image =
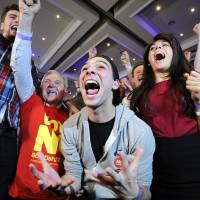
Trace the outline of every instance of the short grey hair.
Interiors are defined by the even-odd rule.
[[[41,81],[41,85],[42,84],[46,77],[51,74],[56,74],[60,76],[63,80],[64,82],[64,86],[66,90],[68,86],[68,79],[65,77],[60,73],[56,70],[48,70],[47,73],[45,73]]]

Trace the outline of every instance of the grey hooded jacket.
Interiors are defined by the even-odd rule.
[[[96,183],[91,184],[84,181],[84,169],[92,170],[94,168],[98,170],[104,169],[109,166],[117,171],[118,169],[117,157],[121,151],[126,154],[129,160],[133,159],[133,153],[136,148],[140,147],[144,149],[144,152],[141,158],[137,173],[137,180],[138,184],[148,187],[150,186],[152,179],[152,165],[153,155],[155,148],[155,144],[154,137],[150,128],[147,124],[136,116],[134,112],[121,105],[116,107],[115,121],[113,129],[105,145],[105,153],[98,163],[96,161],[92,149],[90,141],[90,135],[88,119],[86,108],[84,108],[78,113],[74,115],[63,124],[63,132],[61,142],[61,148],[65,159],[64,164],[66,172],[66,176],[72,176],[77,180],[71,185],[76,192],[82,185],[90,194],[94,194],[99,198],[117,198],[113,191]]]

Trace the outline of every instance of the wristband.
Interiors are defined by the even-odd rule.
[[[195,108],[195,112],[197,116],[200,116],[200,105],[196,105]]]
[[[127,71],[132,70],[132,68],[131,64],[127,64],[126,66],[125,64],[125,67]]]
[[[195,111],[198,112],[199,111],[200,113],[200,105],[195,105]]]
[[[26,35],[22,33],[18,32],[17,31],[17,36],[16,34],[17,38],[19,38],[23,40],[32,41],[32,35]]]
[[[139,190],[137,197],[132,200],[141,200],[142,195],[142,191]]]

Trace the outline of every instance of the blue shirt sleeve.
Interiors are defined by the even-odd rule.
[[[31,50],[32,33],[27,33],[18,31],[13,45],[11,57],[11,61],[10,65],[13,71],[14,76],[15,80],[15,84],[20,98],[21,102],[24,102],[30,98],[35,90],[35,88],[33,84],[33,81],[31,71],[31,62],[32,48]]]

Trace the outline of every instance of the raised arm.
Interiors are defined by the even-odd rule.
[[[197,35],[198,36],[197,49],[194,62],[194,67],[195,71],[196,71],[200,72],[200,23],[196,24],[193,28],[193,30]]]
[[[34,17],[39,10],[40,8],[40,0],[19,0],[19,11],[20,9],[19,25],[16,37],[13,46],[11,58],[11,64],[10,64],[13,70],[15,81],[16,86],[21,102],[25,101],[32,95],[35,90],[33,83],[33,81],[31,71],[31,58],[32,52],[31,48],[32,36],[31,30],[32,32],[32,24]]]
[[[132,68],[129,55],[127,51],[125,51],[121,53],[121,55],[120,59],[122,64],[125,68],[127,72],[129,82],[131,82],[132,76]]]
[[[199,129],[200,131],[200,73],[195,71],[191,71],[191,73],[189,74],[185,74],[186,80],[186,88],[190,91],[191,95],[192,98],[195,104],[195,111],[198,123]]]

